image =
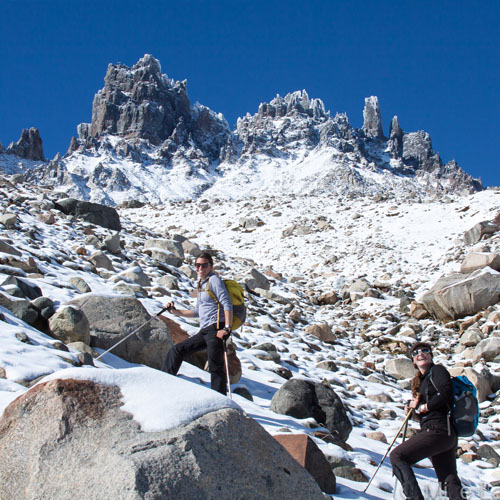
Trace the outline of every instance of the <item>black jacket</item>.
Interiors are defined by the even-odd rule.
[[[451,383],[451,376],[444,366],[433,364],[422,380],[419,390],[422,404],[426,403],[429,411],[426,413],[420,413],[420,425],[423,430],[430,429],[444,431],[448,433],[450,428],[448,415],[453,401],[453,395]]]

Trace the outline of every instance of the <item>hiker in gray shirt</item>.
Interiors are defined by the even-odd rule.
[[[199,317],[200,323],[200,331],[195,335],[173,346],[168,353],[162,370],[176,376],[184,359],[194,353],[206,349],[208,353],[208,365],[211,376],[211,388],[225,395],[227,390],[226,377],[224,366],[224,340],[230,335],[233,317],[233,306],[225,285],[221,278],[213,272],[213,260],[211,254],[203,253],[197,257],[195,264],[196,270],[199,278],[197,302],[194,310],[186,310],[176,309],[172,301],[166,305],[170,313],[178,316],[189,317]],[[212,299],[211,294],[217,299]]]

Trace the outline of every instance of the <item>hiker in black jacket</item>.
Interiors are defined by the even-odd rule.
[[[466,498],[457,474],[456,456],[457,442],[457,437],[450,421],[449,413],[453,399],[450,374],[442,365],[434,365],[431,345],[419,341],[410,348],[410,355],[415,367],[418,371],[412,382],[412,391],[413,397],[406,408],[406,412],[412,407],[422,430],[395,448],[390,455],[393,472],[401,484],[407,500],[425,500],[418,484],[411,466],[425,458],[430,458],[440,484],[446,491],[449,499],[454,500],[461,500]]]

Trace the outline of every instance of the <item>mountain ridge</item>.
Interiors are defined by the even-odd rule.
[[[187,92],[187,81],[173,81],[161,72],[160,61],[147,54],[130,68],[121,64],[109,64],[103,86],[94,97],[91,122],[77,125],[78,137],[73,137],[67,153],[48,162],[40,162],[43,157],[22,156],[24,149],[12,145],[0,155],[0,168],[9,173],[24,173],[30,182],[51,187],[65,195],[113,205],[132,200],[157,203],[221,194],[231,197],[247,197],[263,192],[271,194],[330,192],[352,196],[409,196],[419,198],[474,192],[483,189],[481,182],[468,174],[453,160],[445,164],[434,150],[430,136],[426,131],[404,133],[396,116],[392,119],[388,137],[384,136],[379,100],[374,96],[366,97],[363,113],[364,122],[360,130],[352,127],[346,114],[337,113],[333,118],[321,99],[309,97],[305,90],[290,93],[283,97],[278,95],[268,103],[261,103],[256,113],[238,119],[235,129],[231,130],[224,116],[199,103],[191,104]],[[39,160],[36,164],[21,162],[15,167],[4,158],[18,153],[27,160]]]

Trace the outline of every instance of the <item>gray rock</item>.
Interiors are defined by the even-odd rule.
[[[403,357],[388,359],[385,365],[385,370],[391,375],[400,380],[411,378],[416,374],[416,370],[412,362],[409,358]]]
[[[0,252],[5,253],[7,253],[16,256],[22,256],[22,253],[10,245],[6,242],[2,240],[0,240]]]
[[[92,253],[89,257],[89,261],[93,263],[96,268],[100,268],[105,269],[111,271],[115,271],[112,261],[101,251],[99,250]]]
[[[71,342],[82,342],[88,345],[90,344],[90,327],[88,319],[81,309],[74,306],[64,306],[57,310],[55,314],[49,319],[49,326],[54,337],[66,343]]]
[[[14,228],[17,223],[17,215],[13,213],[7,213],[0,215],[0,224],[4,225],[5,227],[9,229]]]
[[[53,300],[47,297],[42,296],[31,301],[32,305],[36,307],[40,312],[41,317],[47,320],[55,313],[55,308]]]
[[[468,254],[465,259],[461,266],[460,272],[467,274],[482,268],[489,267],[497,271],[500,271],[500,255],[493,253],[487,253],[473,252]]]
[[[134,266],[134,267],[119,273],[118,277],[122,277],[133,282],[141,286],[146,287],[151,286],[151,282],[150,278],[146,275],[140,266]]]
[[[474,363],[475,363],[483,359],[486,361],[491,361],[497,357],[500,353],[500,337],[491,337],[481,341],[474,349],[473,359]]]
[[[174,255],[179,259],[184,260],[184,250],[181,242],[175,240],[163,239],[151,239],[145,241],[144,246],[145,250],[156,248],[154,249],[158,249],[165,250]]]
[[[35,325],[38,319],[39,315],[39,310],[34,306],[27,300],[23,299],[13,299],[0,292],[0,306],[4,307],[13,313],[17,317],[23,321],[31,325]]]
[[[0,498],[45,498],[93,500],[119,499],[126,500],[149,499],[201,500],[208,499],[260,500],[265,498],[280,500],[323,500],[324,496],[311,475],[302,467],[256,422],[238,410],[224,409],[213,411],[177,428],[164,431],[144,432],[128,413],[122,410],[122,395],[117,387],[100,385],[89,381],[69,380],[54,380],[32,388],[8,406],[0,422]]]
[[[158,280],[158,284],[170,290],[179,290],[178,280],[174,276],[168,275],[164,275]]]
[[[384,138],[382,124],[381,114],[379,102],[377,96],[373,96],[365,98],[365,106],[363,112],[363,117],[364,121],[362,129],[367,137],[372,138],[380,139]]]
[[[476,243],[480,241],[484,236],[494,234],[500,230],[499,226],[489,221],[482,221],[474,226],[464,234],[464,243],[467,245],[471,245]]]
[[[251,269],[250,273],[252,277],[245,280],[245,285],[251,290],[258,288],[266,290],[270,290],[270,283],[266,276],[265,276],[256,269]]]
[[[319,383],[315,383],[299,379],[291,379],[286,382],[274,395],[271,402],[270,409],[276,413],[288,415],[298,418],[314,418],[318,423],[326,426],[332,435],[342,441],[346,441],[352,429],[352,425],[349,420],[344,406],[341,400],[338,396],[331,388]]]
[[[72,299],[68,304],[78,306],[85,313],[90,325],[90,346],[107,350],[143,324],[151,317],[141,303],[133,297],[117,295],[100,295],[92,293]],[[168,327],[160,319],[154,318],[134,335],[116,347],[112,352],[130,362],[143,364],[159,369],[163,366],[163,362],[168,351],[173,345]]]
[[[113,254],[119,254],[121,251],[121,243],[120,236],[118,232],[115,232],[114,234],[107,236],[104,240],[104,245],[107,250]]]
[[[199,245],[195,243],[188,240],[184,240],[183,242],[182,240],[182,249],[183,247],[184,254],[188,254],[196,258],[197,257],[202,253],[202,251],[199,246]]]
[[[90,287],[85,281],[84,279],[80,277],[74,276],[69,279],[69,282],[79,291],[83,293],[88,293],[92,291]]]
[[[19,157],[35,161],[45,161],[43,150],[42,141],[38,129],[34,128],[23,129],[19,140],[15,143],[10,144],[6,152],[10,154],[14,154]]]
[[[441,321],[448,321],[475,314],[480,311],[498,302],[500,297],[500,275],[486,268],[467,275],[456,273],[440,278],[432,288],[422,296],[423,305],[428,312]]]
[[[121,231],[121,226],[119,216],[117,212],[114,208],[100,204],[82,201],[72,198],[64,198],[66,199],[58,200],[55,204],[55,208],[61,211],[67,215],[71,215],[90,223],[116,231]]]

